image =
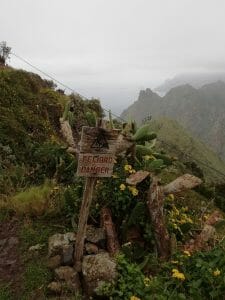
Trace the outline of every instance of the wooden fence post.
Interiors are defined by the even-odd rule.
[[[74,265],[75,269],[79,272],[81,271],[81,264],[83,256],[84,243],[86,232],[87,224],[89,213],[90,208],[92,200],[93,190],[96,182],[96,178],[92,177],[87,177],[85,181],[85,186],[84,190],[82,203],[79,216],[78,230],[77,232],[75,249],[74,260]]]

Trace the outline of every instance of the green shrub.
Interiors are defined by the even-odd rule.
[[[0,300],[12,300],[14,299],[9,286],[7,285],[0,285]]]
[[[138,265],[129,262],[127,258],[123,255],[119,255],[117,260],[118,266],[118,279],[113,283],[104,285],[98,290],[98,294],[106,296],[111,300],[139,300],[156,300],[160,299],[164,300],[171,299],[171,300],[180,299],[204,300],[212,299],[216,300],[223,299],[225,287],[225,258],[224,254],[225,248],[225,243],[223,242],[210,251],[206,252],[200,252],[190,255],[188,251],[182,253],[178,253],[174,255],[172,260],[167,262],[157,262],[156,258],[152,261],[147,273],[143,272]]]
[[[55,142],[48,142],[33,148],[33,153],[31,163],[32,168],[35,169],[35,173],[33,175],[32,181],[41,183],[47,178],[54,178],[57,182],[62,183],[73,183],[75,179],[76,172],[75,171],[77,167],[77,163],[74,157],[66,151],[66,148]]]
[[[118,277],[115,283],[103,285],[98,291],[98,295],[102,295],[106,296],[110,299],[117,300],[126,300],[131,299],[132,296],[141,297],[142,300],[146,292],[146,287],[144,282],[145,278],[143,274],[137,265],[128,262],[124,255],[118,255],[117,259],[118,266],[117,264]]]
[[[22,298],[23,300],[36,299],[38,298],[38,294],[40,297],[40,291],[42,296],[42,297],[46,290],[47,286],[51,280],[52,279],[52,275],[50,271],[45,265],[45,264],[39,261],[40,262],[30,262],[30,263],[26,265],[23,282],[24,289]]]
[[[25,190],[16,194],[16,195],[11,198],[10,205],[13,210],[18,214],[21,215],[34,216],[38,216],[46,214],[55,213],[60,210],[63,205],[59,190],[59,187],[55,186],[51,183],[47,181],[43,185],[39,186],[35,186],[28,188]]]

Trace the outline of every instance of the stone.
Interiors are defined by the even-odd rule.
[[[49,255],[50,257],[56,255],[61,255],[63,250],[63,247],[67,245],[74,244],[75,240],[76,240],[75,235],[73,232],[67,232],[69,233],[61,234],[57,233],[50,237],[49,238],[48,245]]]
[[[206,242],[213,238],[215,235],[216,231],[214,227],[210,225],[208,225],[206,224],[203,229],[200,235],[201,236],[201,240],[204,242]]]
[[[71,245],[64,245],[62,249],[62,264],[65,265],[72,265],[73,263],[74,247]]]
[[[59,255],[55,255],[57,256],[50,257],[47,264],[48,268],[53,269],[51,270],[58,268],[61,264],[61,256]]]
[[[42,244],[36,244],[36,245],[29,247],[28,251],[30,252],[42,250],[41,249],[46,245]]]
[[[117,277],[116,263],[114,259],[110,257],[108,253],[104,252],[105,253],[101,253],[94,255],[88,255],[84,257],[82,265],[82,271],[84,283],[85,291],[87,292],[88,296],[94,295],[97,288],[98,288],[105,282],[110,282],[114,281]]]
[[[64,234],[65,238],[69,240],[68,241],[71,243],[74,243],[76,240],[76,234],[73,232],[68,232]]]
[[[57,233],[50,237],[49,236],[48,247],[49,255],[50,257],[56,255],[61,254],[62,250],[62,247],[69,244],[68,239],[69,238],[66,238],[64,234],[59,234]]]
[[[62,266],[56,269],[55,270],[55,274],[57,279],[63,282],[65,282],[67,288],[71,290],[72,291],[76,292],[80,290],[81,286],[78,272],[75,271],[72,267],[66,266]]]
[[[13,247],[19,244],[19,239],[16,237],[10,237],[7,241],[9,247]]]
[[[54,281],[52,282],[47,286],[49,287],[47,287],[50,292],[55,294],[60,295],[62,290],[62,284],[63,283]]]
[[[142,182],[144,180],[149,176],[150,172],[141,170],[140,170],[135,173],[130,175],[126,180],[126,182],[127,184],[136,186],[137,184]]]
[[[89,254],[97,254],[99,251],[98,247],[94,244],[90,243],[86,243],[85,245],[85,249],[88,255]]]
[[[87,225],[86,237],[86,241],[89,242],[96,244],[103,248],[104,248],[106,240],[106,236],[104,228],[97,228],[93,226],[89,225],[88,227]]]
[[[2,246],[2,249],[5,245],[7,241],[6,237],[5,239],[1,239],[0,242],[0,249]]]

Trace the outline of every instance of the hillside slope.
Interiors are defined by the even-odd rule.
[[[214,152],[207,148],[204,144],[190,136],[188,132],[183,128],[175,121],[164,118],[160,119],[151,121],[151,130],[157,133],[157,147],[163,149],[172,156],[176,156],[179,160],[188,164],[194,162],[203,172],[204,176],[207,180],[216,182],[225,180],[225,176],[219,173],[224,173],[225,168],[225,164]]]
[[[66,147],[61,137],[59,120],[63,113],[66,104],[69,100],[73,102],[73,113],[75,122],[75,126],[87,125],[86,113],[94,110],[97,114],[101,113],[101,107],[99,101],[94,99],[90,100],[82,100],[79,96],[73,95],[64,95],[61,90],[56,90],[56,87],[52,81],[45,80],[36,74],[20,70],[5,67],[0,69],[0,195],[13,192],[18,187],[24,187],[30,184],[38,184],[49,178],[55,178],[55,176],[60,176],[59,181],[71,181],[75,173],[75,161],[72,156],[66,152]]]
[[[151,115],[154,120],[160,117],[165,117],[176,120],[195,137],[198,138],[212,149],[224,160],[225,158],[225,83],[220,81],[215,83],[206,85],[199,89],[196,89],[189,85],[180,86],[172,89],[163,97],[161,97],[149,89],[140,92],[138,100],[122,113],[122,118],[133,118],[140,124],[147,115]]]

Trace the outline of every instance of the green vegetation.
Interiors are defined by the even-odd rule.
[[[38,293],[39,295],[45,292],[46,288],[46,286],[50,281],[52,277],[51,273],[48,269],[44,263],[38,262],[39,263],[34,262],[30,262],[30,263],[26,265],[26,267],[24,275],[24,290],[23,294],[22,299],[26,300],[38,297]]]
[[[10,287],[7,285],[0,285],[0,300],[12,300],[13,298],[12,294],[10,290]]]
[[[225,167],[225,163],[212,151],[208,148],[202,143],[189,135],[187,131],[180,126],[176,121],[167,119],[163,118],[165,119],[154,120],[150,122],[150,127],[152,131],[156,132],[157,136],[157,148],[162,149],[167,152],[171,155],[176,157],[183,162],[186,162],[187,167],[193,168],[196,164],[196,172],[198,166],[203,172],[204,176],[206,180],[213,181],[214,183],[224,181],[224,176],[217,172],[224,173]],[[201,174],[195,174],[198,176]]]
[[[31,187],[23,191],[18,193],[13,196],[10,202],[13,210],[18,214],[29,216],[30,215],[37,216],[51,213],[51,211],[55,212],[60,210],[64,203],[60,203],[61,201],[59,193],[57,193],[60,188],[56,186],[54,187],[51,183],[47,182],[41,186],[37,186]]]
[[[66,148],[61,139],[59,120],[63,113],[66,103],[70,103],[70,108],[69,112],[73,114],[74,122],[74,131],[78,133],[82,125],[87,125],[88,121],[86,117],[86,113],[94,113],[98,116],[102,115],[102,110],[100,106],[99,100],[94,99],[90,100],[82,100],[79,96],[73,95],[67,96],[57,91],[53,82],[41,79],[38,75],[20,70],[15,70],[11,68],[0,68],[0,75],[0,164],[0,195],[13,193],[17,190],[35,184],[42,184],[48,178],[53,178],[58,182],[69,183],[73,182],[76,166],[76,162],[72,156],[66,152]]]
[[[178,253],[172,258],[170,262],[163,263],[159,263],[156,258],[151,259],[151,263],[154,269],[157,270],[157,274],[148,273],[144,275],[141,271],[138,265],[130,262],[123,256],[118,257],[118,265],[119,277],[116,284],[106,284],[98,293],[106,295],[111,299],[125,299],[136,300],[140,299],[145,300],[155,299],[156,300],[160,299],[164,300],[169,299],[173,300],[178,299],[222,299],[224,295],[224,290],[225,286],[224,279],[225,269],[224,254],[223,256],[225,244],[223,243],[208,252],[200,252],[190,257],[188,252],[184,253]]]
[[[134,122],[124,125],[115,122],[122,131],[136,145],[125,154],[117,157],[112,178],[98,179],[94,192],[94,197],[88,222],[97,227],[101,227],[101,208],[106,207],[110,209],[121,248],[117,259],[119,276],[115,282],[103,286],[98,292],[102,299],[140,300],[157,299],[221,299],[224,295],[225,269],[223,236],[225,230],[223,225],[216,227],[217,232],[212,240],[204,248],[192,253],[185,251],[185,245],[201,231],[207,217],[219,207],[225,211],[224,178],[217,172],[209,169],[206,165],[224,173],[225,165],[215,154],[193,138],[173,120],[161,119],[137,128]],[[23,267],[20,290],[15,294],[11,286],[0,286],[0,299],[14,299],[19,295],[20,299],[48,299],[47,287],[53,275],[47,267],[47,245],[49,236],[55,233],[63,233],[77,228],[84,183],[84,179],[76,177],[77,159],[67,152],[67,146],[62,140],[59,121],[60,117],[68,120],[73,132],[75,141],[79,140],[81,127],[85,125],[94,126],[97,117],[103,116],[103,112],[98,99],[84,100],[76,95],[67,96],[57,90],[53,83],[42,79],[37,75],[23,71],[18,71],[6,67],[0,71],[0,222],[7,222],[14,217],[18,220],[19,251]],[[158,177],[162,186],[170,182],[185,173],[193,174],[203,179],[203,184],[194,190],[181,192],[177,195],[169,194],[164,198],[163,209],[166,227],[171,238],[171,256],[167,259],[159,258],[153,222],[149,215],[148,194],[153,175]],[[127,178],[141,170],[151,174],[135,185],[128,184]],[[41,244],[41,250],[31,254],[28,249],[37,244]],[[114,127],[111,117],[108,126]],[[71,299],[82,299],[71,295]],[[222,182],[214,186],[213,182]],[[198,161],[204,161],[203,166]]]

